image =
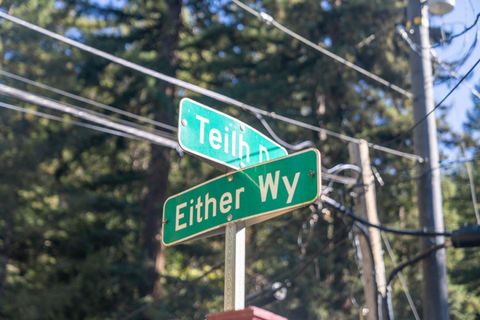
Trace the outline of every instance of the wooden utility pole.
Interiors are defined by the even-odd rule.
[[[436,122],[434,114],[427,116],[434,108],[433,83],[429,35],[428,16],[428,3],[417,0],[409,0],[408,7],[408,28],[413,41],[418,49],[410,52],[410,63],[412,83],[414,118],[416,125],[413,133],[415,153],[423,158],[423,162],[418,164],[417,196],[418,200],[419,215],[421,228],[439,232],[444,231],[441,188],[440,170],[436,170],[439,164],[439,156],[437,138]],[[445,320],[449,319],[447,281],[445,255],[445,249],[434,252],[422,261],[423,274],[422,291],[423,319]],[[426,250],[432,246],[444,243],[444,237],[423,237],[420,241],[422,250]]]
[[[368,311],[366,315],[368,320],[379,319],[386,319],[386,307],[383,302],[386,294],[386,281],[380,231],[374,228],[368,228],[368,240],[363,234],[359,237],[361,256],[362,254],[362,262],[364,289]],[[374,177],[371,168],[368,144],[365,140],[360,140],[359,143],[350,143],[349,148],[350,160],[361,169],[360,178],[355,189],[357,196],[355,203],[355,213],[372,223],[379,224],[377,213]]]

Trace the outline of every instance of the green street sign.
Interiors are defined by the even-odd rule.
[[[319,197],[321,189],[321,178],[320,155],[319,151],[314,149],[307,150],[259,164],[242,170],[223,175],[168,198],[164,205],[164,218],[162,234],[162,241],[167,246],[177,244],[186,240],[223,233],[223,228],[228,222],[239,221],[244,221],[247,226],[266,220],[311,203]]]
[[[242,122],[232,117],[190,99],[185,98],[180,101],[178,138],[180,146],[187,152],[209,160],[214,163],[234,169],[238,169],[287,155],[287,151],[281,146],[253,128]]]

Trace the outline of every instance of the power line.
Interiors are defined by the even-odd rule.
[[[479,58],[475,63],[468,71],[446,95],[442,98],[440,102],[438,102],[432,110],[431,110],[424,116],[411,127],[408,131],[412,131],[419,125],[428,118],[429,115],[431,114],[442,105],[445,100],[456,90],[459,86],[470,74],[477,66],[480,62]]]
[[[98,102],[94,100],[77,95],[39,82],[8,72],[4,70],[0,69],[0,75],[26,83],[49,91],[75,100],[81,102],[89,104],[96,107],[129,117],[137,120],[157,126],[166,129],[176,132],[177,128],[168,124],[153,120],[149,118],[132,113],[115,107]]]
[[[29,109],[17,106],[0,101],[0,107],[20,112],[34,115],[40,117],[60,122],[67,124],[71,124],[82,127],[105,133],[136,140],[142,140],[141,138],[130,135],[120,131],[114,130],[99,126],[93,125],[86,123],[74,120],[67,120],[61,117]]]
[[[346,242],[348,238],[345,234],[341,233],[337,233],[329,242],[325,244],[314,254],[305,259],[302,263],[298,265],[292,270],[288,270],[273,278],[280,279],[284,279],[275,282],[281,282],[283,285],[272,290],[271,288],[273,283],[274,282],[270,282],[267,286],[267,288],[253,293],[246,297],[246,300],[251,304],[258,300],[261,296],[265,294],[265,291],[270,291],[271,294],[286,287],[286,282],[290,279],[294,279],[305,272],[308,267],[317,259],[321,256],[329,253],[336,249],[336,245],[337,246]],[[343,227],[340,231],[349,231],[354,225],[350,226],[345,223]]]
[[[102,116],[91,114],[87,111],[71,105],[62,104],[54,100],[39,96],[20,90],[0,84],[0,94],[14,97],[33,104],[42,106],[66,113],[81,118],[97,123],[99,123],[107,127],[112,127],[119,130],[114,130],[99,126],[91,125],[77,121],[68,121],[71,123],[88,128],[107,133],[110,133],[127,137],[145,141],[158,145],[166,146],[179,151],[179,146],[174,137],[167,134],[162,137],[140,129],[127,126],[116,123],[108,118]],[[353,179],[326,172],[322,174],[322,180],[333,181],[345,184],[351,184]],[[54,120],[66,122],[65,119],[44,113],[26,109],[28,113],[33,114]],[[4,104],[6,108],[23,112],[23,108],[11,105]],[[168,145],[163,142],[159,141],[166,141]]]
[[[137,71],[155,78],[185,89],[214,99],[221,102],[235,106],[248,111],[254,114],[258,114],[306,129],[322,133],[346,141],[358,143],[359,139],[355,138],[326,129],[296,120],[271,112],[266,111],[213,91],[164,74],[142,66],[89,46],[63,36],[13,16],[0,10],[0,17],[34,31],[70,45],[79,49],[101,57],[112,62]],[[392,149],[369,142],[369,147],[381,151],[406,158],[415,161],[422,162],[423,158],[416,155]]]
[[[375,228],[380,230],[386,232],[402,235],[417,236],[429,237],[438,236],[442,236],[451,237],[453,233],[449,232],[440,232],[420,230],[398,229],[386,226],[379,224],[375,224],[368,221],[362,218],[355,214],[355,213],[336,201],[324,195],[323,194],[320,198],[322,202],[323,202],[344,214],[351,218],[351,219],[359,222],[367,226]]]
[[[67,106],[71,107],[75,109],[96,115],[100,117],[106,117],[115,122],[119,122],[127,125],[141,130],[145,130],[160,136],[170,138],[174,137],[169,133],[155,129],[145,127],[134,122],[122,119],[123,118],[118,119],[92,110],[80,107],[68,103],[62,102]],[[89,99],[69,93],[59,89],[45,85],[41,83],[6,72],[8,74],[12,75],[12,78],[20,78],[24,80],[17,79],[23,82],[31,84],[38,87],[41,87],[45,86],[47,91],[52,91],[56,90],[65,93],[61,95],[67,96],[70,95],[75,96],[77,101],[81,101],[83,99],[88,101],[89,100],[98,105],[103,109],[111,108],[115,112],[121,114],[128,114],[130,113],[123,110],[99,103],[93,100]],[[133,118],[144,118],[151,121],[156,122],[148,118],[136,115],[132,113]],[[55,101],[55,100],[46,97],[42,97],[48,100]],[[0,69],[0,76],[4,71]]]
[[[387,320],[393,320],[393,309],[391,306],[391,284],[395,277],[405,268],[409,266],[413,265],[426,258],[436,251],[446,248],[446,243],[440,243],[442,244],[435,245],[420,253],[414,257],[396,266],[391,272],[388,278],[387,285],[386,283],[387,289],[387,294],[385,299],[390,302],[386,304],[390,306],[388,313],[387,314]]]
[[[293,151],[297,151],[310,147],[314,147],[314,143],[312,141],[308,140],[293,145],[287,142],[280,138],[268,123],[260,114],[256,114],[257,118],[267,131],[273,139],[275,141],[282,146],[288,149]]]
[[[420,317],[417,310],[412,298],[405,278],[401,272],[400,271],[398,275],[402,288],[402,289],[406,297],[411,310],[414,316],[415,320],[420,320]],[[387,237],[385,237],[383,233],[381,233],[381,237],[384,243],[391,260],[395,264],[397,264],[397,261],[389,241]]]
[[[149,140],[163,146],[177,150],[179,146],[177,142],[171,139],[154,134],[147,131],[135,128],[125,125],[117,123],[105,117],[99,116],[89,112],[85,111],[51,100],[8,86],[0,84],[0,94],[13,97],[28,102],[45,107],[73,115],[78,118],[80,118],[111,128],[139,137]]]
[[[431,48],[435,48],[441,46],[445,43],[451,42],[452,40],[463,35],[474,27],[478,22],[480,18],[480,14],[477,14],[475,19],[473,23],[462,31],[449,37],[445,40],[439,43],[435,44],[432,45]]]
[[[463,158],[451,160],[444,160],[439,162],[442,163],[437,166],[428,169],[417,175],[412,175],[408,173],[399,178],[395,175],[387,172],[382,172],[382,175],[387,175],[391,176],[396,177],[395,183],[396,185],[412,181],[412,180],[419,179],[423,177],[427,174],[434,171],[452,167],[452,165],[462,163],[473,162],[477,160],[478,160],[478,158],[474,156],[473,157],[467,158]]]
[[[379,299],[381,296],[377,282],[377,276],[376,278],[377,271],[374,259],[374,255],[371,238],[369,234],[364,225],[363,225],[355,221],[354,225],[362,236],[367,244],[368,251],[372,269],[372,277],[373,285],[375,292],[376,299],[375,300],[375,307],[376,319],[380,319],[379,315],[381,311],[381,307],[379,303]],[[361,259],[366,258],[362,256],[360,245],[354,238],[353,243],[356,254],[358,267],[361,271],[360,274],[368,272],[368,270],[364,270],[361,265],[360,267]]]
[[[434,51],[430,49],[430,54],[433,60],[443,67],[450,75],[459,80],[455,86],[449,91],[439,103],[421,119],[411,127],[408,131],[412,131],[428,117],[432,113],[438,108],[442,105],[442,104],[457,88],[468,76],[475,68],[480,62],[480,58],[464,76],[460,77],[458,75],[455,71],[449,70],[450,66],[449,63],[442,62],[436,55]],[[409,37],[408,33],[403,25],[398,24],[396,29],[402,38],[409,46],[412,51],[418,55],[421,55],[420,49],[418,45]],[[476,37],[471,49],[464,58],[460,59],[461,63],[462,63],[469,57],[477,43],[477,39]],[[464,33],[470,29],[476,24],[478,20],[479,14],[474,24],[470,27],[466,29],[466,31],[453,37],[454,38]],[[472,88],[472,93],[476,95],[476,91],[475,88]]]
[[[265,12],[260,12],[255,10],[238,0],[232,0],[237,6],[255,16],[265,23],[273,26],[283,32],[307,45],[343,65],[358,72],[367,77],[410,99],[414,96],[411,93],[404,89],[382,78],[347,60],[335,54],[321,46],[312,42],[276,21],[273,17]]]

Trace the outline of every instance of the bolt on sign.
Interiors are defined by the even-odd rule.
[[[287,155],[287,151],[281,146],[250,126],[232,117],[185,97],[180,103],[179,113],[178,138],[180,146],[187,152],[208,160],[222,166],[234,169],[238,169]]]
[[[242,170],[223,175],[168,198],[164,205],[164,218],[162,234],[162,240],[165,245],[170,246],[191,239],[202,238],[216,234],[223,233],[223,226],[230,222],[237,221],[244,221],[247,226],[266,220],[311,203],[319,197],[321,189],[320,151],[312,148],[303,151],[246,168]]]

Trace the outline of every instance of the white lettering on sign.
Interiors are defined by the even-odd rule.
[[[203,201],[202,203],[200,195],[197,199],[197,204],[195,205],[196,211],[197,223],[202,222],[201,209],[203,205]]]
[[[214,128],[210,130],[209,135],[209,142],[211,147],[217,150],[221,148],[221,144],[220,144],[222,141],[221,134],[219,130]]]
[[[225,214],[230,211],[231,207],[232,199],[232,194],[229,192],[227,192],[223,194],[220,199],[220,212],[223,214]]]
[[[240,159],[243,159],[243,151],[245,148],[246,162],[250,162],[250,148],[248,144],[244,141],[243,140],[243,136],[241,133],[239,136],[239,153]]]
[[[260,162],[267,161],[270,159],[269,154],[267,148],[260,144],[259,147],[259,156]],[[263,158],[265,155],[265,159]]]
[[[282,179],[284,183],[288,195],[287,204],[291,203],[298,181],[300,173],[301,172],[297,172],[294,177],[293,183],[291,184],[286,176],[283,176]]]
[[[206,202],[205,209],[205,220],[207,220],[209,216],[209,205],[212,204],[212,217],[215,217],[216,215],[216,206],[217,202],[215,198],[209,198],[209,194],[208,192],[205,196],[205,204]]]
[[[267,174],[264,182],[264,178],[261,174],[259,177],[259,180],[261,199],[262,202],[265,202],[267,198],[267,194],[270,189],[272,199],[276,199],[277,197],[280,171],[278,170],[276,171],[275,172],[275,180],[272,179],[272,174],[270,173]]]
[[[226,126],[220,132],[220,129],[211,127],[210,120],[197,114],[194,118],[199,121],[200,131],[198,139],[200,144],[204,144],[206,143],[212,148],[216,150],[223,149],[224,153],[229,154],[235,157],[238,155],[242,166],[246,166],[251,161],[250,157],[251,147],[244,139],[244,135]],[[265,161],[270,159],[268,149],[259,143],[258,150],[260,162]]]
[[[236,196],[235,209],[239,209],[240,207],[240,194],[245,191],[245,188],[243,187],[241,188],[236,189]]]
[[[205,137],[204,133],[205,123],[209,124],[209,120],[205,118],[198,115],[196,115],[196,119],[200,121],[200,135],[199,140],[200,138],[200,143],[203,144],[204,142],[204,137]]]
[[[176,206],[176,212],[175,227],[175,231],[178,231],[183,229],[186,227],[186,223],[179,224],[180,219],[182,219],[185,215],[185,214],[180,212],[180,209],[185,208],[187,205],[187,203],[185,202]]]
[[[217,208],[223,214],[229,213],[232,209],[232,204],[235,210],[237,210],[241,208],[241,194],[245,191],[244,187],[235,189],[235,193],[227,192],[223,193],[218,201],[215,197],[210,197],[210,193],[206,193],[204,196],[200,196],[195,199],[189,199],[189,201],[183,202],[176,206],[175,217],[175,231],[179,231],[189,226],[200,223],[209,219],[209,217],[216,217],[217,213]],[[189,212],[189,214],[187,219],[185,212]]]
[[[277,197],[278,193],[280,172],[278,169],[275,173],[275,177],[273,179],[271,173],[267,173],[265,179],[263,175],[259,175],[259,184],[261,199],[262,203],[266,201],[269,193],[271,194],[271,197],[274,201]],[[291,184],[287,176],[282,176],[282,180],[288,196],[286,203],[288,204],[292,202],[295,191],[299,180],[300,172],[296,172],[293,179]]]

